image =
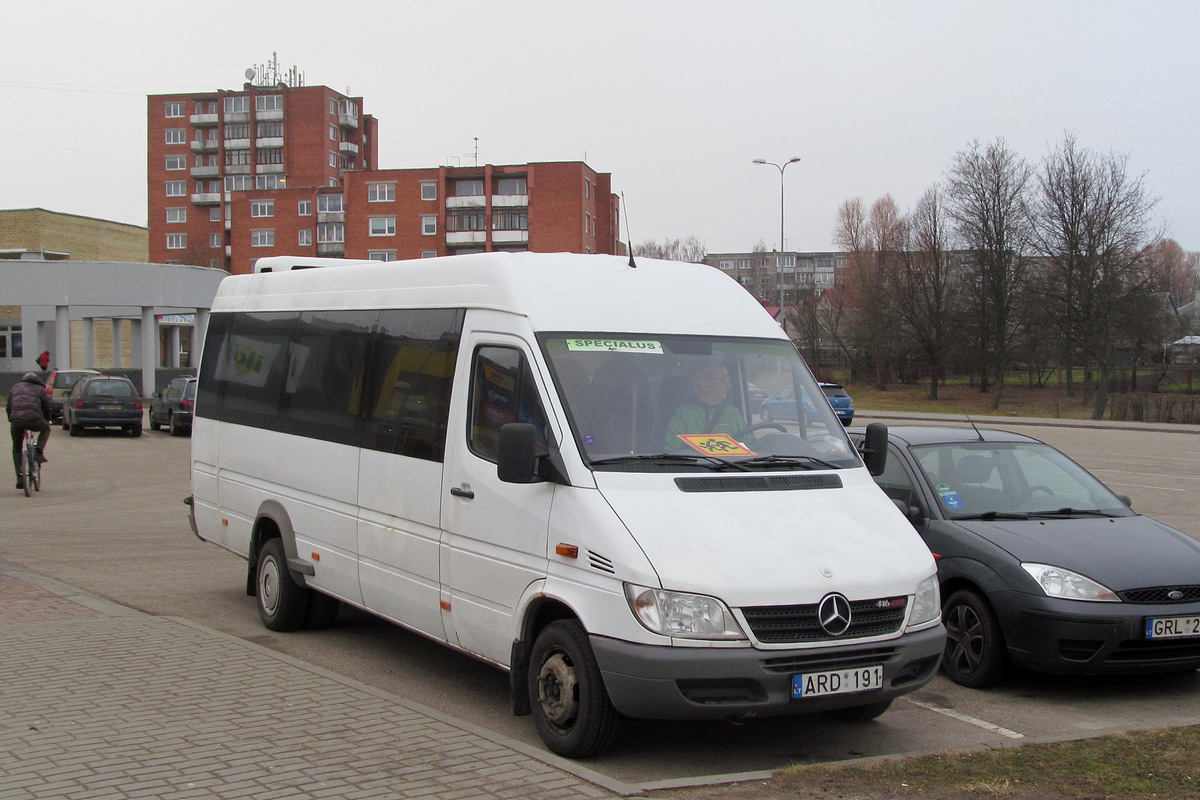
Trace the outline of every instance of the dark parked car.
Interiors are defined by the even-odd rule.
[[[965,686],[982,687],[997,683],[1011,665],[1051,673],[1103,674],[1184,671],[1200,668],[1200,541],[1132,511],[1128,499],[1113,492],[1060,451],[1031,437],[997,430],[927,426],[906,426],[890,429],[887,467],[875,481],[902,508],[937,558],[947,639],[942,668],[952,680]],[[851,437],[861,445],[862,431],[855,430]]]
[[[148,423],[151,430],[156,431],[162,426],[166,426],[173,437],[186,433],[190,434],[193,414],[197,380],[189,377],[180,377],[173,380],[160,392],[155,392],[149,406]]]
[[[62,408],[63,401],[77,381],[83,377],[103,374],[99,371],[92,369],[62,369],[51,371],[46,380],[46,391],[51,407],[51,420],[56,421],[61,419],[63,415]]]
[[[86,428],[120,427],[135,437],[142,434],[143,409],[141,399],[132,381],[125,377],[96,375],[82,378],[77,381],[63,402],[63,428],[69,430],[72,436],[77,436]]]
[[[778,393],[762,402],[759,411],[762,422],[783,421],[798,421],[798,412],[793,386],[787,386]],[[855,412],[851,397],[840,384],[823,382],[818,385],[844,426],[850,426]],[[811,399],[805,396],[803,402],[807,414],[814,417],[817,411]]]

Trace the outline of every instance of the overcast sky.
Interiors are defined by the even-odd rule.
[[[579,159],[612,176],[613,191],[624,198],[623,240],[697,237],[713,253],[779,245],[779,172],[751,161],[803,159],[786,170],[786,250],[831,250],[836,209],[846,198],[861,197],[868,204],[888,192],[907,211],[970,141],[1000,138],[1035,163],[1071,130],[1085,148],[1128,155],[1130,168],[1160,200],[1155,220],[1187,250],[1200,250],[1200,3],[1018,0],[924,2],[629,0],[583,3],[566,0],[344,0],[334,3],[129,0],[0,0],[5,33],[0,67],[0,208],[38,208],[146,225],[146,95],[241,88],[246,68],[277,56],[281,69],[299,68],[307,85],[323,85],[364,98],[364,111],[379,119],[381,168],[475,164],[496,164]]]

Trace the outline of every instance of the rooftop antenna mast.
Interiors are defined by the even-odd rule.
[[[479,158],[478,160],[479,144],[479,137],[474,137],[474,166],[478,166]]]

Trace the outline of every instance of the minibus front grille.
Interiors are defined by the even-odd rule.
[[[798,643],[852,639],[893,634],[899,630],[905,619],[907,608],[907,597],[898,597],[851,601],[851,620],[849,628],[840,635],[829,634],[820,624],[817,604],[742,608],[743,613],[753,634],[760,642],[769,644]]]
[[[817,489],[840,489],[843,485],[840,476],[835,474],[810,474],[806,475],[755,475],[708,477],[679,477],[674,480],[680,491],[689,492],[781,491]]]

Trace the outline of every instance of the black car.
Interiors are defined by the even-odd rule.
[[[155,392],[150,404],[148,414],[148,423],[151,430],[156,431],[162,426],[167,427],[171,435],[178,436],[186,433],[190,434],[195,400],[197,379],[190,377],[180,377],[171,381],[159,392]]]
[[[134,436],[141,436],[143,411],[141,398],[132,381],[125,377],[96,375],[82,378],[76,382],[63,402],[63,428],[69,430],[72,437],[81,434],[85,428],[98,428],[119,427]]]
[[[1187,671],[1200,667],[1200,541],[1130,510],[1130,499],[1117,495],[1059,450],[1028,436],[996,430],[927,426],[906,426],[890,429],[887,466],[876,481],[906,514],[936,557],[948,637],[942,665],[949,678],[965,686],[982,687],[998,683],[1010,665],[1050,673],[1100,674]],[[862,431],[851,432],[861,445]]]

